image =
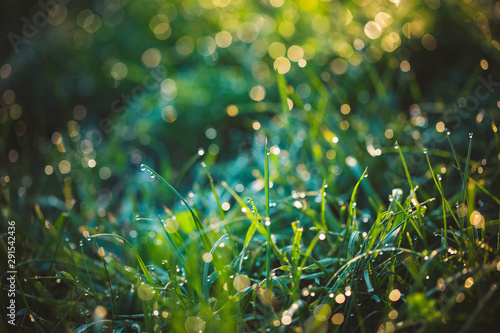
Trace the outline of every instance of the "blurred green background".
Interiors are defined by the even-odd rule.
[[[1,121],[2,186],[9,194],[9,201],[32,205],[39,191],[61,199],[60,183],[68,177],[77,182],[93,177],[96,188],[113,188],[116,195],[134,185],[129,183],[140,163],[146,162],[172,177],[199,148],[204,148],[208,161],[233,159],[252,145],[259,125],[267,125],[282,111],[275,70],[285,74],[289,93],[302,102],[294,104],[291,113],[297,108],[318,110],[325,103],[328,122],[323,125],[330,130],[356,133],[349,149],[359,149],[367,159],[379,155],[372,152],[390,146],[396,138],[403,144],[422,146],[434,140],[436,128],[443,133],[445,126],[462,133],[476,132],[474,117],[490,106],[496,111],[496,91],[464,109],[461,98],[473,96],[479,77],[499,77],[496,65],[500,45],[497,40],[500,3],[492,1],[373,1],[367,0],[345,1],[229,1],[65,1],[45,1],[35,2],[3,1],[2,6],[1,72],[0,84],[2,95]],[[279,137],[268,133],[273,144],[279,144]]]

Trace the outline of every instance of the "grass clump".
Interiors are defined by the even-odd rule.
[[[256,134],[254,147],[248,153],[227,164],[190,164],[191,189],[185,197],[151,167],[141,164],[142,181],[151,180],[146,189],[168,198],[162,207],[150,207],[146,216],[137,216],[126,230],[118,227],[112,214],[107,215],[105,224],[93,230],[81,225],[76,233],[69,228],[78,222],[78,213],[72,206],[53,224],[44,217],[40,208],[36,209],[36,219],[45,235],[38,251],[19,264],[21,293],[26,306],[18,315],[22,326],[39,332],[63,330],[82,332],[89,330],[161,331],[190,332],[251,331],[340,332],[447,331],[488,330],[494,327],[500,264],[498,206],[499,200],[490,189],[496,176],[472,174],[485,162],[474,160],[474,138],[470,135],[466,156],[453,145],[454,134],[442,133],[450,144],[449,151],[436,149],[420,151],[397,143],[384,148],[378,161],[365,160],[343,142],[350,142],[349,131],[332,132],[326,124],[334,123],[328,116],[298,108],[294,113],[277,113],[264,130]],[[392,176],[397,187],[380,186],[380,165],[396,164],[398,168]],[[425,164],[409,165],[416,154],[423,156]],[[56,315],[46,307],[65,310]],[[79,234],[84,237],[75,244],[72,239]],[[324,158],[333,151],[336,158]],[[315,122],[313,117],[326,117]],[[291,96],[284,90],[284,98]]]

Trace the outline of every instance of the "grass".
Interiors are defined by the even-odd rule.
[[[82,214],[71,206],[52,224],[38,208],[32,218],[44,238],[26,238],[32,243],[17,266],[19,291],[17,320],[23,329],[39,332],[64,331],[84,332],[89,330],[198,332],[245,331],[345,332],[446,331],[491,330],[496,324],[494,314],[499,305],[497,294],[500,266],[498,198],[494,192],[495,172],[492,166],[487,176],[470,172],[484,163],[472,159],[474,141],[471,134],[466,154],[462,158],[453,142],[454,135],[442,134],[450,144],[449,154],[437,149],[421,151],[397,144],[384,148],[380,163],[365,168],[366,153],[360,153],[350,137],[354,131],[343,131],[325,126],[335,122],[325,112],[324,94],[318,93],[318,110],[289,109],[286,98],[293,98],[296,105],[304,105],[296,95],[291,96],[284,77],[278,77],[283,109],[259,134],[268,137],[261,143],[257,140],[245,163],[242,174],[251,172],[251,176],[231,177],[242,164],[238,160],[224,164],[196,164],[194,158],[188,161],[179,178],[190,172],[193,189],[184,197],[152,167],[142,165],[143,180],[150,179],[145,190],[169,198],[160,210],[152,207],[151,215],[134,219],[126,231],[117,225],[113,215],[108,214],[95,229],[78,225]],[[380,187],[380,165],[400,165],[399,187]],[[418,166],[419,173],[411,172],[407,158],[416,154],[423,155],[427,169]],[[337,155],[333,160],[325,160],[325,152],[334,150]],[[392,190],[388,200],[381,188]],[[308,134],[307,138],[296,139],[301,131]],[[488,162],[496,165],[495,158],[490,156]]]

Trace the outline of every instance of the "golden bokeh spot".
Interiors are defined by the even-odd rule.
[[[460,217],[461,218],[466,216],[468,212],[468,208],[466,204],[462,203],[460,203],[456,209],[458,217]]]
[[[287,54],[288,58],[292,61],[297,62],[301,60],[304,56],[304,51],[301,47],[297,45],[293,45],[288,49]]]
[[[270,4],[274,7],[278,8],[282,6],[284,4],[284,0],[270,0]]]
[[[390,311],[388,315],[388,318],[392,320],[396,319],[398,316],[398,311],[394,309]]]
[[[326,153],[326,155],[327,159],[331,160],[335,159],[336,155],[336,152],[333,150],[328,150]]]
[[[231,2],[231,0],[213,0],[214,5],[221,8],[227,7]]]
[[[379,328],[377,332],[378,333],[392,333],[395,331],[395,327],[393,323],[391,322],[387,322],[379,326]]]
[[[53,172],[53,167],[49,165],[46,165],[44,170],[47,175],[51,175]]]
[[[208,263],[212,261],[213,259],[213,258],[212,254],[207,252],[208,253],[204,253],[203,256],[203,261],[206,263]]]
[[[340,109],[342,114],[346,115],[350,113],[351,109],[351,107],[347,104],[343,104]]]
[[[161,54],[159,50],[155,48],[150,48],[144,52],[141,59],[143,64],[147,67],[152,68],[158,66],[161,60]]]
[[[244,22],[238,26],[237,33],[238,38],[243,42],[248,43],[250,43],[256,40],[258,36],[259,31],[257,26],[254,23],[250,22]]]
[[[94,310],[94,315],[99,318],[105,318],[107,314],[107,309],[104,307],[100,305],[98,305]]]
[[[283,315],[283,317],[281,319],[281,323],[284,325],[290,325],[292,321],[292,317],[288,315]]]
[[[189,36],[184,36],[182,37],[181,37],[177,40],[175,45],[177,53],[182,56],[186,56],[192,53],[194,50],[195,45],[194,44],[194,40]]]
[[[470,288],[472,287],[474,283],[474,279],[471,277],[470,277],[466,279],[464,286],[466,288]]]
[[[487,70],[489,67],[489,66],[488,62],[484,59],[482,61],[481,59],[480,65],[483,70]]]
[[[187,332],[188,333],[201,333],[204,331],[205,327],[205,323],[201,318],[192,316],[187,318],[184,325]]]
[[[239,292],[244,290],[248,288],[250,285],[250,279],[245,275],[239,275],[234,278],[233,283],[234,288]]]
[[[442,133],[443,132],[445,131],[445,126],[444,122],[441,122],[441,121],[436,124],[436,129],[437,131]]]
[[[344,59],[338,58],[332,61],[330,66],[333,73],[340,75],[346,72],[348,65],[348,64]]]
[[[266,92],[265,88],[261,85],[257,85],[252,88],[249,93],[250,97],[255,101],[261,101],[265,98],[266,94]]]
[[[179,228],[179,224],[176,219],[170,218],[171,219],[167,219],[164,223],[164,226],[166,230],[169,234],[177,232]]]
[[[215,37],[215,41],[218,47],[225,48],[226,48],[231,45],[232,41],[232,36],[230,32],[226,31],[221,31],[217,33]]]
[[[147,284],[141,284],[137,290],[137,294],[139,298],[143,301],[148,301],[152,299],[154,297],[155,293],[154,288]]]
[[[114,64],[111,69],[111,75],[114,79],[119,80],[121,80],[127,76],[128,72],[127,66],[121,62],[118,62]]]
[[[406,60],[405,60],[400,63],[400,67],[401,71],[406,72],[410,71],[411,67],[409,62]]]
[[[382,29],[379,24],[373,21],[369,21],[365,26],[364,28],[364,32],[367,37],[371,39],[375,39],[379,38],[382,32]]]
[[[385,12],[379,12],[375,17],[374,19],[377,24],[382,28],[386,27],[392,24],[393,23],[393,19],[390,14],[389,14]]]
[[[207,36],[199,38],[196,42],[196,49],[200,55],[205,56],[210,56],[214,53],[216,49],[216,45],[215,41],[212,37],[208,36]]]
[[[381,43],[381,47],[387,52],[392,52],[398,48],[401,44],[401,40],[399,36],[396,32],[391,32],[391,33],[383,38]]]
[[[345,302],[346,298],[344,294],[339,294],[335,297],[335,301],[339,304],[341,304]]]
[[[464,293],[460,293],[458,294],[457,294],[456,298],[456,302],[458,303],[462,303],[465,299],[465,295]]]
[[[398,301],[401,297],[401,292],[397,289],[395,289],[391,291],[389,295],[389,299],[393,302],[394,302]]]
[[[348,43],[344,41],[341,41],[337,46],[337,48],[336,48],[339,55],[344,58],[348,58],[352,55],[354,51],[351,45],[351,44]]]
[[[346,131],[348,128],[349,130],[350,125],[348,121],[346,120],[344,120],[340,122],[339,126],[341,130]]]
[[[286,50],[286,48],[284,44],[280,42],[274,42],[269,46],[268,51],[269,55],[274,59],[276,59],[285,56]]]
[[[276,59],[274,63],[274,68],[277,72],[281,74],[285,74],[290,70],[291,66],[291,64],[288,58],[282,57],[280,57]]]
[[[237,115],[238,115],[239,110],[238,109],[235,105],[229,105],[228,107],[227,105],[226,112],[229,116],[233,117]]]
[[[316,320],[323,322],[328,320],[330,317],[332,313],[331,307],[327,304],[321,304],[314,309],[313,314]]]
[[[337,313],[332,316],[331,320],[334,325],[341,325],[344,321],[344,315],[341,313]]]
[[[70,172],[71,170],[71,166],[70,162],[66,160],[61,160],[63,161],[60,161],[58,166],[61,173],[62,174],[66,174]]]
[[[394,133],[392,129],[387,129],[384,134],[387,139],[391,139],[394,135]]]
[[[328,17],[320,14],[317,14],[313,19],[311,23],[314,30],[319,33],[325,33],[329,31],[330,29],[330,22]]]
[[[430,34],[426,34],[421,38],[421,42],[424,48],[428,51],[432,51],[436,49],[437,47],[437,42],[435,38]]]
[[[170,23],[163,22],[165,23],[160,23],[157,25],[155,27],[153,31],[153,34],[154,32],[156,38],[160,40],[165,40],[169,38],[171,36],[172,30],[169,24]]]
[[[472,212],[470,216],[470,222],[476,229],[480,229],[484,227],[485,223],[485,221],[484,216],[479,213],[479,212],[475,210],[475,211]]]

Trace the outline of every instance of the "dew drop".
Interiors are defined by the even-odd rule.
[[[449,136],[451,133],[448,128],[445,128],[446,134]]]
[[[472,139],[473,137],[473,133],[469,133],[469,138]]]
[[[141,171],[145,171],[146,170],[146,166],[143,164],[141,164],[140,169]]]
[[[427,154],[427,150],[425,147],[423,150],[424,155],[425,154]]]
[[[395,144],[394,142],[394,147],[395,149],[399,149],[399,146],[397,142]]]
[[[150,173],[150,178],[155,178],[155,175],[152,173]]]

